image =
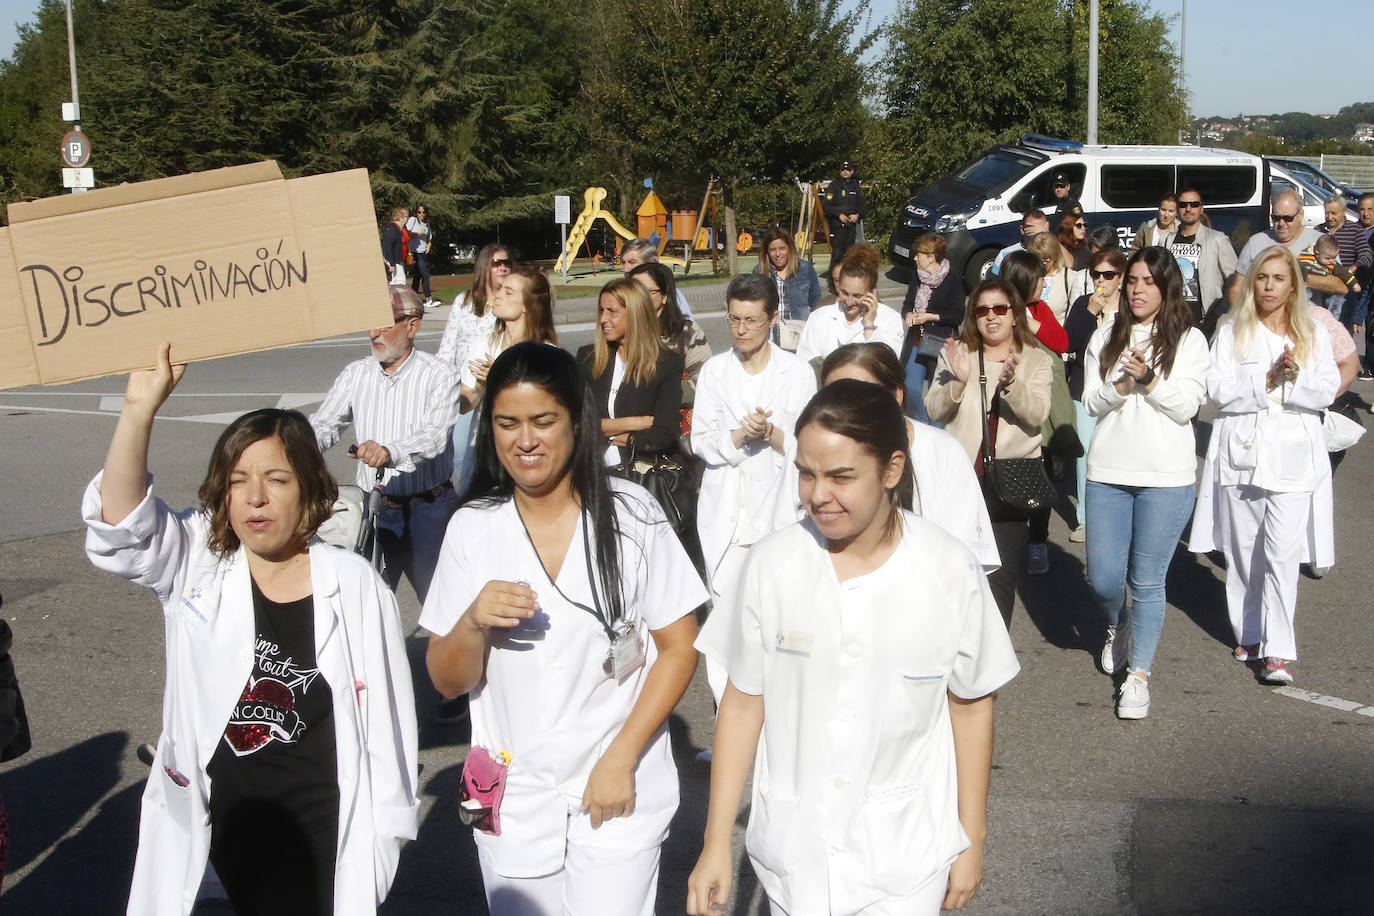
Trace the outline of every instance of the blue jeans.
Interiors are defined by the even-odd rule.
[[[1076,491],[1077,500],[1076,507],[1078,524],[1086,524],[1086,457],[1090,446],[1092,434],[1096,424],[1096,419],[1088,414],[1081,401],[1075,399],[1076,423],[1076,430],[1084,451],[1083,455],[1077,458],[1075,463]]]
[[[1107,626],[1129,625],[1131,644],[1130,669],[1148,674],[1159,640],[1165,616],[1165,582],[1168,569],[1183,529],[1192,514],[1195,493],[1193,484],[1177,487],[1140,487],[1105,484],[1089,480],[1086,485],[1086,505],[1088,581],[1099,602]],[[1130,587],[1131,605],[1128,613],[1126,585]]]
[[[423,604],[435,570],[447,524],[458,506],[458,494],[449,487],[431,501],[412,498],[401,508],[382,507],[378,513],[379,538],[385,563],[383,577],[390,588],[395,589],[404,572]]]
[[[927,376],[927,368],[917,357],[917,348],[913,347],[905,368],[906,414],[919,422],[930,424],[931,420],[923,402],[924,389]]]
[[[414,276],[411,283],[412,289],[418,293],[422,292],[426,299],[431,298],[431,291],[430,282],[431,276],[427,265],[426,254],[414,252]]]

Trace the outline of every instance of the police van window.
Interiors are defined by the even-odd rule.
[[[1064,174],[1069,180],[1071,194],[1076,197],[1082,195],[1086,166],[1082,163],[1062,163],[1052,162],[1026,187],[1033,195],[1032,208],[1055,208],[1056,199],[1053,190],[1053,179],[1056,174]]]
[[[1165,195],[1173,192],[1175,187],[1175,168],[1170,165],[1114,164],[1102,166],[1100,172],[1101,198],[1108,207],[1119,210],[1154,209]]]
[[[1258,187],[1258,166],[1221,166],[1179,165],[1177,171],[1178,188],[1196,188],[1209,208],[1226,204],[1243,204],[1251,201]]]
[[[1040,157],[1032,158],[1018,155],[1009,151],[995,151],[966,165],[952,176],[952,180],[965,184],[989,196],[999,193],[1025,174],[1040,161]]]

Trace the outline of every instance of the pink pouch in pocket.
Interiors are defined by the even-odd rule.
[[[502,751],[498,756],[500,759],[493,758],[485,747],[478,746],[471,749],[464,763],[460,791],[459,817],[464,824],[494,836],[500,836],[500,807],[506,786],[506,775],[509,767],[510,755]]]

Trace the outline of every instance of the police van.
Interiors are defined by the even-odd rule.
[[[908,199],[889,242],[894,264],[915,274],[911,250],[915,238],[929,231],[945,236],[952,269],[961,271],[967,289],[980,282],[997,251],[1020,240],[1021,214],[1040,208],[1055,222],[1054,176],[1068,177],[1071,196],[1081,203],[1089,229],[1109,224],[1115,227],[1126,248],[1142,223],[1156,216],[1159,201],[1165,194],[1192,187],[1200,192],[1213,228],[1228,234],[1238,251],[1253,233],[1267,229],[1270,191],[1270,165],[1261,157],[1231,150],[1180,146],[1132,146],[1090,145],[1031,134],[1014,143],[999,145]]]

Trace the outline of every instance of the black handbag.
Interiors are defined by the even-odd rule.
[[[982,406],[984,488],[1008,513],[1029,516],[1035,511],[1050,507],[1056,499],[1056,493],[1047,475],[1041,458],[999,459],[995,457],[995,444],[991,440],[988,419],[989,408],[986,387],[986,374],[981,345],[979,351],[979,382]]]
[[[682,535],[685,530],[694,525],[697,494],[697,485],[694,473],[682,460],[675,448],[647,453],[636,451],[632,434],[625,452],[628,456],[620,465],[612,468],[612,473],[642,486],[658,501],[675,533]]]

